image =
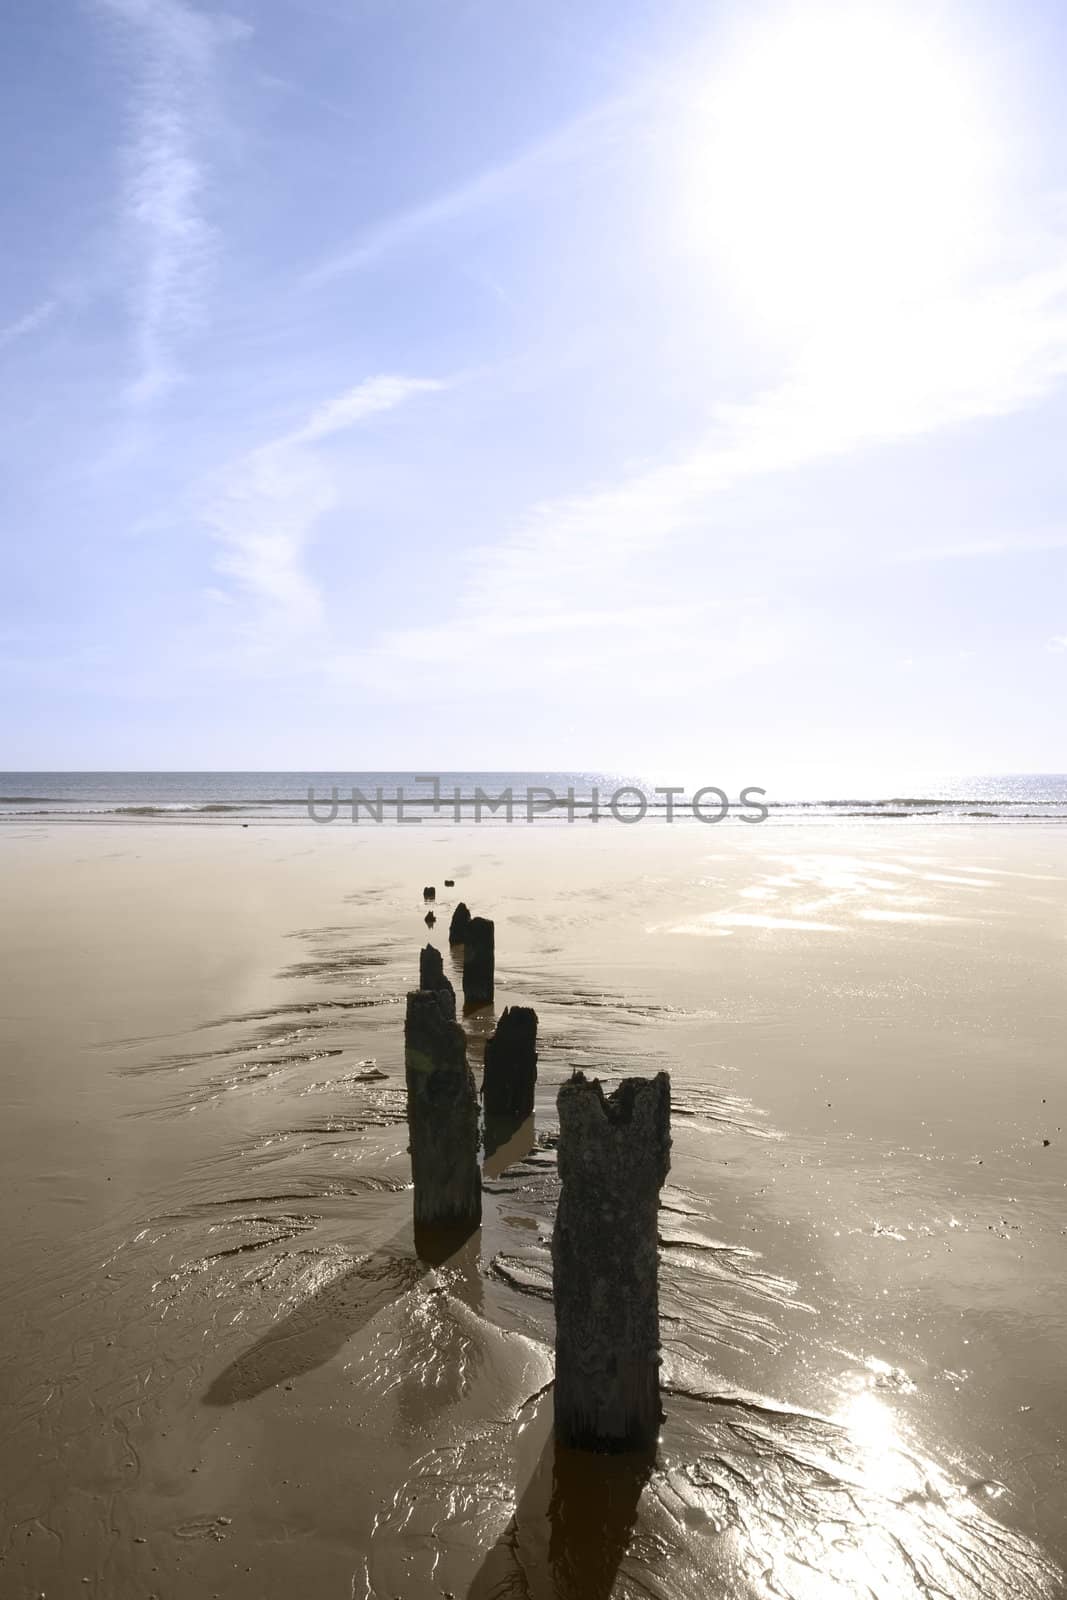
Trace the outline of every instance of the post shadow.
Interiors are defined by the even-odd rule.
[[[462,1319],[449,1312],[441,1314],[437,1297],[431,1295],[429,1305],[410,1303],[410,1320],[403,1329],[404,1344],[400,1356],[400,1377],[394,1392],[397,1418],[410,1435],[425,1437],[437,1433],[439,1420],[462,1400],[472,1379],[469,1336]],[[480,1269],[481,1240],[479,1227],[460,1239],[455,1230],[425,1229],[421,1224],[416,1232],[421,1258],[436,1267],[448,1266],[449,1282],[442,1285],[442,1297],[459,1300],[478,1316],[483,1315],[484,1285]],[[423,1360],[414,1359],[421,1344]],[[432,1342],[430,1353],[426,1349],[427,1336]]]
[[[465,1600],[497,1600],[500,1595],[513,1593],[554,1600],[609,1600],[636,1525],[640,1500],[655,1465],[655,1450],[600,1456],[562,1446],[550,1433],[532,1477],[508,1525],[474,1577]]]
[[[426,1276],[458,1253],[480,1231],[477,1224],[465,1227],[417,1229],[409,1221],[391,1240],[347,1271],[312,1294],[217,1375],[203,1395],[203,1405],[221,1407],[252,1399],[281,1383],[303,1375],[327,1363],[381,1311],[401,1299]]]
[[[534,1113],[519,1118],[507,1116],[495,1117],[487,1113],[484,1119],[484,1147],[483,1176],[490,1180],[499,1178],[509,1166],[519,1161],[533,1149],[536,1139]]]
[[[454,997],[449,984],[446,991],[416,991],[409,995],[405,1039],[408,1116],[416,1217],[374,1252],[306,1299],[211,1381],[202,1401],[208,1406],[224,1406],[252,1398],[279,1384],[327,1363],[382,1310],[400,1300],[430,1272],[452,1261],[472,1309],[481,1311],[481,1282],[478,1266],[482,1184],[477,1158],[477,1103],[462,1031],[454,1021]],[[419,1157],[428,1194],[420,1208]],[[464,1205],[451,1204],[457,1192]]]

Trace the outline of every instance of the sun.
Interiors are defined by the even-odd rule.
[[[906,4],[817,4],[817,0],[764,19],[727,51],[693,99],[685,140],[685,205],[689,228],[733,301],[766,327],[794,335],[868,317],[880,310],[949,292],[978,260],[986,232],[996,144],[971,41]]]

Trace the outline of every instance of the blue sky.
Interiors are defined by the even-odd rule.
[[[630,3],[626,0],[237,0],[224,11],[175,0],[36,0],[7,14],[0,67],[6,246],[0,266],[0,515],[5,536],[0,642],[6,768],[599,768],[742,783],[814,766],[840,772],[1063,770],[1067,656],[1067,123],[1059,81],[1067,24],[1057,4]]]

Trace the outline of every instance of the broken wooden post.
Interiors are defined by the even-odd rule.
[[[407,993],[404,1034],[405,1052],[405,1074],[407,1093],[407,1116],[410,1133],[413,1128],[414,1106],[413,1092],[417,1072],[424,1069],[427,1059],[432,1060],[439,1047],[440,1032],[437,1021],[452,1022],[455,1014],[449,1015],[448,997],[444,992],[424,989],[420,984],[420,990]]]
[[[449,941],[450,945],[465,944],[467,930],[472,919],[471,914],[465,903],[461,902],[455,908],[450,922]]]
[[[504,1009],[493,1035],[486,1043],[484,1052],[483,1101],[486,1119],[520,1122],[533,1112],[537,1070],[537,1014],[531,1007],[512,1006]]]
[[[466,1039],[462,1028],[454,1019],[454,995],[450,1013],[448,992],[421,990],[408,993],[405,1026],[405,1060],[408,1095],[408,1114],[414,1190],[414,1216],[416,1224],[477,1224],[481,1217],[481,1180],[478,1160],[479,1128],[477,1090],[466,1057]]]
[[[419,974],[419,989],[438,993],[445,992],[448,997],[448,1015],[455,1019],[455,990],[444,972],[442,955],[437,948],[428,944],[420,951]]]
[[[435,886],[424,886],[423,893],[424,901],[434,901],[436,897],[436,890]]]
[[[610,1095],[579,1071],[558,1092],[560,1129],[558,1162],[561,1190],[552,1245],[556,1321],[555,1428],[557,1440],[572,1448],[608,1451],[654,1447],[662,1417],[659,1382],[658,1197],[670,1166],[670,1076],[624,1079]]]
[[[472,917],[467,926],[464,942],[464,957],[462,983],[465,1007],[475,1007],[492,1003],[494,996],[495,930],[493,921],[482,917]]]

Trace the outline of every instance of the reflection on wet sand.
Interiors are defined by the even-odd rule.
[[[1056,1600],[1062,1593],[1058,1571],[1028,1541],[1001,1525],[985,1509],[996,1484],[955,1484],[943,1470],[905,1445],[888,1403],[868,1393],[838,1422],[744,1395],[695,1395],[669,1389],[667,1419],[657,1456],[601,1456],[561,1449],[551,1436],[550,1398],[535,1399],[532,1417],[498,1430],[473,1430],[462,1443],[425,1455],[375,1529],[368,1561],[366,1594],[374,1600],[391,1600],[402,1548],[413,1593],[462,1592],[468,1600],[598,1600],[726,1595],[739,1600]],[[517,1478],[515,1498],[506,1509],[501,1503],[501,1473]]]
[[[950,914],[934,908],[940,885],[949,884],[978,896],[989,887],[981,878],[922,869],[938,867],[937,859],[909,858],[909,864],[872,861],[836,852],[775,855],[754,882],[736,891],[736,900],[669,926],[670,933],[727,937],[739,930],[751,929],[767,932],[847,933],[855,920],[866,922],[963,923],[981,918],[983,908],[977,899],[965,901],[966,915]],[[748,909],[757,901],[763,910]]]
[[[837,1422],[742,1397],[720,1396],[704,1414],[687,1403],[675,1406],[667,1432],[664,1469],[655,1476],[644,1512],[648,1533],[662,1532],[673,1545],[670,1529],[685,1526],[691,1536],[684,1547],[673,1546],[674,1578],[682,1592],[697,1593],[698,1579],[721,1578],[731,1567],[745,1583],[742,1593],[805,1600],[941,1600],[1050,1600],[1061,1593],[1059,1572],[1029,1542],[994,1520],[984,1509],[986,1485],[960,1484],[904,1443],[889,1405],[865,1390]]]
[[[653,1454],[622,1454],[590,1458],[588,1453],[566,1449],[550,1437],[508,1526],[486,1558],[468,1590],[467,1600],[499,1600],[514,1593],[553,1600],[610,1600],[637,1523],[639,1502],[655,1466]]]

